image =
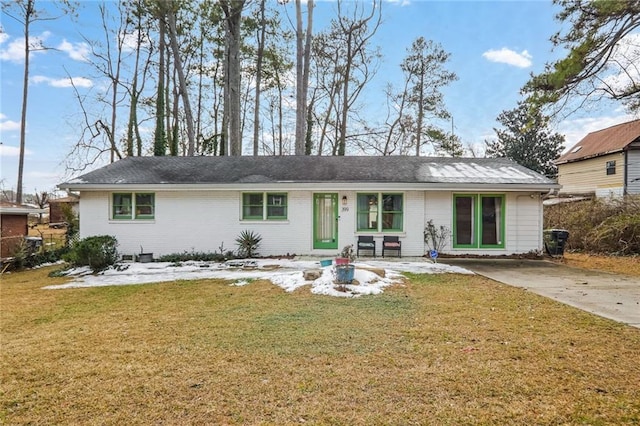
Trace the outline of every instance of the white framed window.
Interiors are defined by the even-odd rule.
[[[286,220],[288,212],[287,197],[286,193],[255,192],[257,193],[242,193],[242,220]]]

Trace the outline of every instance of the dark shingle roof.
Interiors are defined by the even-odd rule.
[[[129,157],[63,183],[59,187],[79,189],[90,186],[110,186],[124,184],[140,185],[155,184],[237,184],[299,182],[314,183],[330,182],[357,183],[466,183],[489,184],[531,184],[556,185],[552,181],[543,176],[506,159],[387,156],[382,157],[364,156],[258,156],[222,157],[198,156],[194,157]]]
[[[582,139],[564,154],[559,157],[554,163],[560,164],[594,157],[620,151],[636,140],[640,137],[640,120],[636,120],[629,122],[620,124],[590,133]]]

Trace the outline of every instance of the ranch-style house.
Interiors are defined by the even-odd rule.
[[[109,235],[116,236],[121,254],[152,253],[156,256],[187,251],[212,252],[236,249],[235,240],[243,230],[251,230],[263,238],[258,252],[260,256],[298,255],[330,256],[337,254],[345,245],[356,244],[359,236],[373,237],[379,257],[384,236],[398,237],[402,256],[423,256],[427,251],[423,233],[428,220],[451,231],[443,252],[452,254],[503,255],[526,253],[543,250],[542,199],[560,188],[556,182],[506,159],[410,157],[406,156],[253,156],[223,157],[197,156],[192,157],[129,157],[60,184],[60,188],[79,193],[80,236]]]

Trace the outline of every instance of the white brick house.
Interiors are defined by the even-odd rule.
[[[336,255],[343,246],[356,243],[358,235],[375,236],[379,254],[383,236],[391,235],[400,237],[403,256],[421,256],[425,254],[423,231],[428,220],[447,227],[452,233],[444,252],[454,254],[477,254],[502,255],[542,250],[542,196],[560,187],[545,177],[506,159],[433,158],[423,157],[344,157],[312,156],[244,157],[129,157],[59,185],[61,189],[80,192],[80,236],[113,235],[118,239],[120,253],[153,252],[155,256],[186,251],[215,252],[223,245],[225,250],[235,250],[235,238],[244,230],[251,230],[263,236],[258,255]]]

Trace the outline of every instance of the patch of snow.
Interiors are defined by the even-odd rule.
[[[268,280],[290,293],[304,286],[310,286],[313,294],[326,295],[338,297],[354,297],[379,294],[387,287],[402,282],[404,272],[423,274],[448,273],[472,274],[472,272],[462,268],[425,260],[411,261],[381,261],[375,260],[355,264],[354,279],[359,284],[336,285],[333,266],[320,267],[317,260],[286,259],[249,259],[222,263],[189,261],[178,263],[159,262],[149,263],[133,263],[123,264],[93,275],[88,267],[77,268],[67,271],[65,275],[73,279],[65,284],[48,286],[43,289],[66,289],[73,288],[143,284],[181,280],[222,279],[232,281],[231,285],[238,286],[250,285],[253,280]],[[305,281],[303,271],[315,268],[322,271],[321,277],[312,281]],[[384,277],[364,268],[380,269],[385,271]]]

